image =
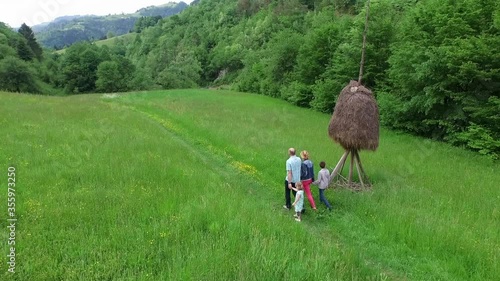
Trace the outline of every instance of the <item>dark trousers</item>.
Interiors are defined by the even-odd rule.
[[[291,197],[290,193],[294,193],[293,194],[295,197],[296,193],[295,191],[288,188],[288,182],[289,181],[285,180],[285,196],[286,204],[287,208],[291,209]],[[293,188],[294,186],[295,188],[295,183],[291,183]]]
[[[324,203],[328,209],[331,209],[332,208],[330,204],[326,198],[324,192],[326,191],[323,189],[319,189],[320,201]]]

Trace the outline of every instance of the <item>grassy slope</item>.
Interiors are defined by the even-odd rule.
[[[6,145],[0,147],[0,167],[6,170],[9,163],[14,163],[18,170],[18,272],[18,280],[101,280],[105,279],[142,280],[204,279],[209,280],[345,279],[364,280],[368,279],[455,280],[493,280],[500,275],[499,248],[500,244],[499,173],[499,165],[460,149],[382,130],[380,149],[375,153],[362,153],[365,167],[375,184],[374,193],[356,193],[340,190],[329,190],[327,195],[336,210],[330,215],[322,208],[318,214],[307,213],[302,224],[291,221],[291,213],[282,210],[282,185],[287,147],[309,150],[316,164],[323,159],[332,167],[343,152],[325,136],[329,116],[289,105],[284,102],[260,96],[219,91],[186,90],[129,94],[110,99],[97,95],[83,95],[64,98],[0,94],[0,126]],[[1,231],[0,240],[6,241],[7,231]],[[0,272],[6,272],[6,263],[0,263]],[[0,196],[0,202],[6,202],[4,191]],[[6,223],[3,218],[0,227],[5,230]]]
[[[128,33],[122,35],[107,39],[95,41],[94,43],[98,46],[101,46],[106,45],[110,47],[115,45],[117,42],[121,41],[126,45],[133,41],[135,38],[136,33]],[[58,54],[63,54],[66,52],[66,48],[62,49],[54,52]]]
[[[99,46],[107,45],[108,46],[112,46],[116,44],[116,42],[121,41],[126,45],[133,41],[134,40],[137,33],[128,33],[126,34],[107,39],[96,41],[95,42],[96,45]]]

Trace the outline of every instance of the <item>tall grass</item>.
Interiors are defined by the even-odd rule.
[[[306,212],[302,223],[293,222],[291,213],[282,209],[283,195],[284,163],[288,147],[309,150],[315,164],[324,159],[331,168],[343,152],[327,138],[328,115],[290,106],[284,102],[261,96],[222,91],[180,90],[125,94],[117,96],[87,95],[54,98],[0,93],[0,129],[4,138],[0,151],[0,168],[13,164],[18,168],[18,273],[10,275],[4,262],[0,264],[0,274],[15,280],[376,280],[392,279],[429,280],[495,280],[499,275],[500,216],[499,165],[469,152],[442,144],[382,130],[380,149],[375,153],[361,153],[362,161],[374,185],[373,192],[354,193],[344,190],[328,190],[327,195],[335,210],[330,213],[321,207],[318,213]],[[7,241],[7,231],[0,231],[0,241]],[[6,202],[6,192],[0,192],[0,202]],[[1,219],[0,227],[6,230],[6,219]]]

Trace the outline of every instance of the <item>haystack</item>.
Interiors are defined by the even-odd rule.
[[[338,98],[329,126],[329,135],[334,141],[338,143],[346,150],[370,150],[374,151],[378,148],[379,140],[379,112],[377,104],[372,92],[364,86],[360,85],[357,81],[351,80],[349,84],[342,90]]]
[[[370,185],[368,178],[365,173],[359,155],[359,150],[377,150],[379,142],[379,112],[377,104],[372,92],[357,81],[351,81],[341,92],[338,98],[328,129],[329,135],[333,140],[341,145],[346,150],[333,171],[331,175],[331,180],[342,176],[342,170],[349,154],[351,155],[348,180],[338,180],[337,183],[354,189],[358,189],[357,185],[353,183],[353,170],[355,164],[361,188],[369,187]]]

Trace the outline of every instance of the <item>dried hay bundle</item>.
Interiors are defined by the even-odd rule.
[[[372,92],[368,89],[361,85],[356,81],[351,81],[341,92],[338,98],[329,126],[329,135],[333,140],[341,145],[344,149],[349,150],[354,149],[359,150],[363,149],[368,150],[377,150],[379,142],[379,112],[377,104]]]

